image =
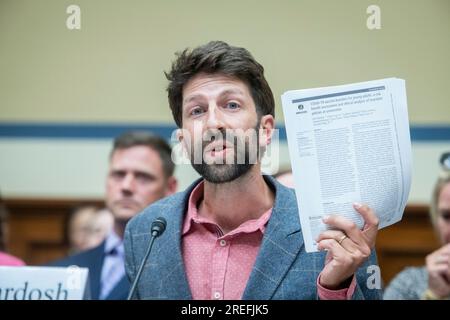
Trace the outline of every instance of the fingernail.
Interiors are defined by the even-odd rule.
[[[363,205],[357,202],[354,202],[353,205],[355,209],[360,209],[362,206]]]
[[[327,222],[329,220],[330,216],[329,215],[325,215],[324,217],[323,215],[322,221]]]

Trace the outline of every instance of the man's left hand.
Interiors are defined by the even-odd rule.
[[[325,266],[321,273],[319,281],[320,285],[328,289],[334,290],[343,288],[347,282],[351,279],[357,270],[371,254],[371,250],[374,248],[378,229],[379,220],[375,213],[368,206],[355,203],[353,206],[357,212],[361,214],[365,222],[363,229],[361,231],[355,223],[343,217],[335,215],[326,217],[323,222],[335,230],[328,230],[321,233],[317,240],[319,250],[328,250]]]

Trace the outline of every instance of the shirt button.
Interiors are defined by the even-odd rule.
[[[215,292],[214,295],[215,300],[216,299],[220,299],[221,297],[221,296],[220,292]]]
[[[224,239],[220,240],[220,246],[224,247],[224,246],[228,245],[227,244],[226,240],[222,240]]]

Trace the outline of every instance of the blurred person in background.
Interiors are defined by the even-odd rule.
[[[90,288],[92,299],[109,300],[121,300],[127,298],[130,284],[125,274],[125,261],[123,239],[125,227],[128,221],[152,203],[175,192],[177,187],[177,181],[173,174],[175,167],[171,157],[171,147],[164,139],[148,132],[138,131],[124,133],[115,139],[110,158],[108,174],[106,181],[106,207],[114,215],[114,224],[113,229],[99,246],[89,250],[53,263],[54,266],[70,266],[74,265],[89,269]]]
[[[8,235],[8,228],[7,223],[8,213],[6,208],[0,196],[0,266],[22,266],[26,264],[22,260],[7,253],[6,252],[7,243]]]
[[[70,245],[69,252],[71,254],[75,254],[96,247],[102,243],[113,228],[114,218],[111,212],[106,209],[100,209],[95,206],[89,205],[83,205],[75,209],[70,217],[68,236]]]
[[[392,300],[421,299],[429,300],[450,299],[450,153],[446,153],[441,156],[440,160],[443,170],[434,187],[430,209],[430,217],[437,236],[442,245],[441,247],[427,256],[425,266],[421,267],[411,267],[407,268],[396,276],[385,290],[384,299]]]

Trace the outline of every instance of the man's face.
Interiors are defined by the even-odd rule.
[[[77,211],[71,220],[69,226],[70,231],[69,234],[69,239],[73,250],[78,251],[88,250],[88,240],[91,234],[91,227],[93,218],[96,213],[96,208],[87,207],[89,208],[84,208]]]
[[[438,209],[437,226],[442,243],[445,244],[450,243],[450,183],[446,183],[441,190],[438,200]]]
[[[247,173],[257,161],[257,153],[259,149],[258,129],[260,125],[255,104],[248,87],[243,81],[219,74],[208,74],[200,73],[191,79],[183,88],[182,118],[183,128],[181,138],[188,153],[194,169],[208,181],[215,183],[222,183],[231,181]],[[261,118],[264,122],[268,117],[273,121],[273,116],[267,115]]]
[[[145,146],[136,146],[128,148],[116,150],[111,157],[109,171],[106,186],[106,200],[107,206],[113,214],[117,221],[126,222],[150,204],[162,198],[170,193],[167,186],[167,180],[163,172],[162,160],[157,152],[149,147]]]

